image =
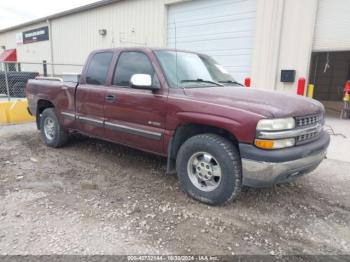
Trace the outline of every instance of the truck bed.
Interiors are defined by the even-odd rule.
[[[29,105],[29,110],[33,116],[37,115],[38,110],[40,114],[40,100],[50,101],[54,104],[60,108],[66,108],[75,111],[74,97],[76,88],[78,85],[78,83],[70,82],[59,81],[51,79],[37,79],[33,80],[29,80],[26,89]]]

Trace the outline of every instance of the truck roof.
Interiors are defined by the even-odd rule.
[[[145,52],[162,51],[173,51],[184,52],[189,53],[200,54],[200,53],[188,50],[184,50],[171,48],[161,48],[143,47],[122,47],[118,48],[114,48],[102,49],[95,50],[91,53],[96,53],[110,51],[108,52],[123,51],[141,51]]]

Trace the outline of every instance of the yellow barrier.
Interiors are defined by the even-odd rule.
[[[28,104],[28,103],[27,99],[19,99],[15,101],[8,101],[0,102],[0,123],[3,124],[11,124],[27,122],[33,121],[36,119],[30,115],[27,110]]]
[[[312,84],[311,83],[308,87],[308,90],[307,95],[309,98],[313,98],[314,94],[314,90],[315,86]]]
[[[343,100],[345,102],[349,102],[350,100],[350,96],[348,92],[346,92],[344,97]]]

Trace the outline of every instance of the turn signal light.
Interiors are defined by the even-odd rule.
[[[260,148],[265,149],[273,149],[274,147],[274,141],[270,140],[264,140],[256,139],[255,141],[255,145]]]
[[[268,150],[285,148],[292,147],[295,145],[295,139],[293,138],[289,139],[275,140],[268,140],[256,139],[255,142],[256,147],[263,149],[268,149]]]

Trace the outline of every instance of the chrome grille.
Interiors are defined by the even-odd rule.
[[[296,125],[298,128],[303,127],[314,125],[318,123],[323,119],[322,114],[317,114],[319,115],[314,115],[302,117],[297,117],[296,120]]]
[[[319,132],[314,132],[300,136],[296,138],[296,144],[299,145],[303,144],[316,140],[320,134]]]
[[[302,117],[297,117],[296,120],[296,127],[299,128],[304,128],[312,126],[317,126],[317,124],[319,124],[323,125],[323,117],[322,113],[317,115],[313,115]],[[308,143],[313,141],[317,139],[321,133],[322,132],[316,132],[315,131],[296,137],[296,145],[300,145]]]

